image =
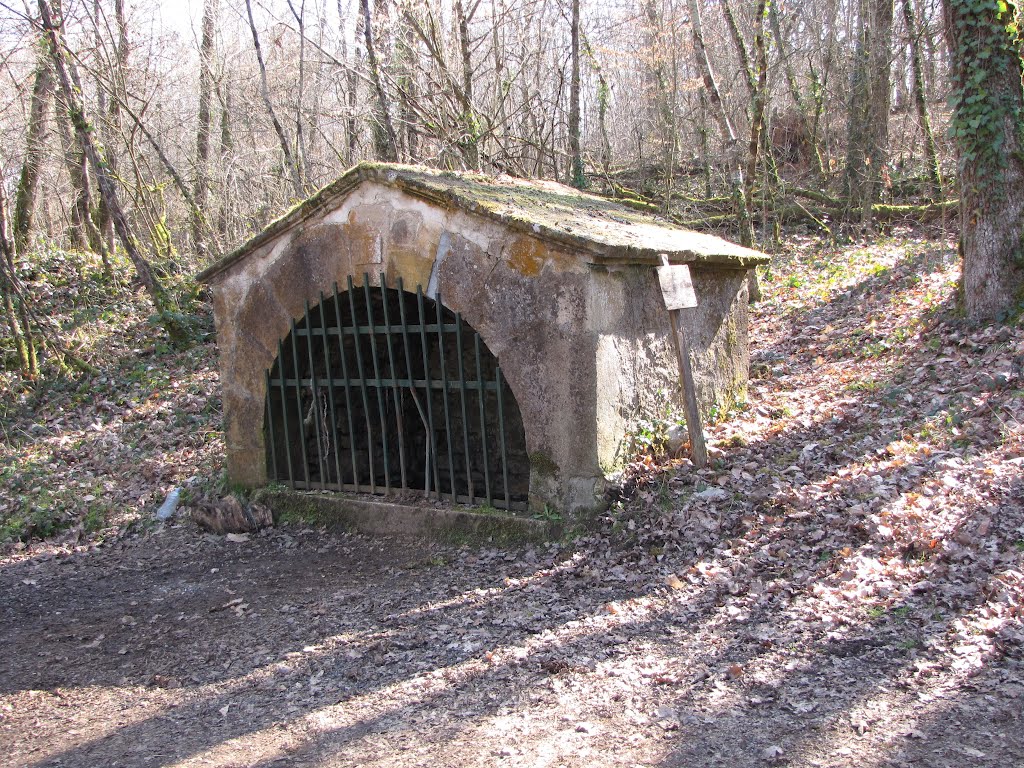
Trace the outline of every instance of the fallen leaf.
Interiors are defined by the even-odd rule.
[[[763,750],[762,755],[765,759],[772,760],[777,760],[785,753],[782,747],[778,745],[771,745]]]

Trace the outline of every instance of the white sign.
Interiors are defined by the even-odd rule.
[[[687,265],[680,265],[670,266],[666,265],[657,268],[661,289],[666,307],[670,311],[685,308],[695,308],[698,304],[689,269]]]

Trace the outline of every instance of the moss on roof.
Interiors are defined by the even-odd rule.
[[[199,280],[207,281],[260,246],[307,219],[333,209],[358,184],[371,180],[449,209],[457,208],[501,223],[513,229],[590,254],[597,262],[624,262],[657,263],[663,253],[674,263],[704,262],[741,269],[768,262],[769,256],[711,235],[694,232],[647,213],[640,212],[609,199],[587,194],[555,182],[445,171],[393,164],[361,163],[280,217],[251,239],[197,276]]]

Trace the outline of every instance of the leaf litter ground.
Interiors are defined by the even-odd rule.
[[[84,476],[109,512],[97,531],[79,521],[48,541],[10,546],[0,566],[0,738],[6,747],[0,763],[15,766],[432,766],[436,765],[901,766],[1024,765],[1024,482],[1024,334],[1020,327],[967,325],[951,309],[957,266],[951,244],[907,234],[866,247],[828,248],[795,240],[764,277],[766,300],[754,309],[749,403],[709,430],[713,466],[698,473],[685,460],[639,462],[630,468],[631,497],[615,502],[595,531],[574,542],[518,550],[470,549],[285,526],[234,540],[202,533],[185,520],[161,527],[146,522],[171,484],[207,491],[221,448],[215,425],[213,355],[209,347],[154,359],[158,398],[112,377],[106,395],[76,404],[73,393],[54,392],[10,420],[4,458],[25,505],[36,483],[78,500]]]

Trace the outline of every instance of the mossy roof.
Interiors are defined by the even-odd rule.
[[[459,208],[561,246],[586,252],[597,262],[658,263],[664,253],[672,263],[705,263],[743,269],[768,262],[768,255],[729,242],[716,236],[695,232],[648,213],[554,182],[435,170],[422,167],[375,163],[361,163],[281,216],[254,237],[196,276],[201,281],[209,280],[277,236],[311,218],[331,211],[356,186],[367,181],[380,183],[448,209]]]

